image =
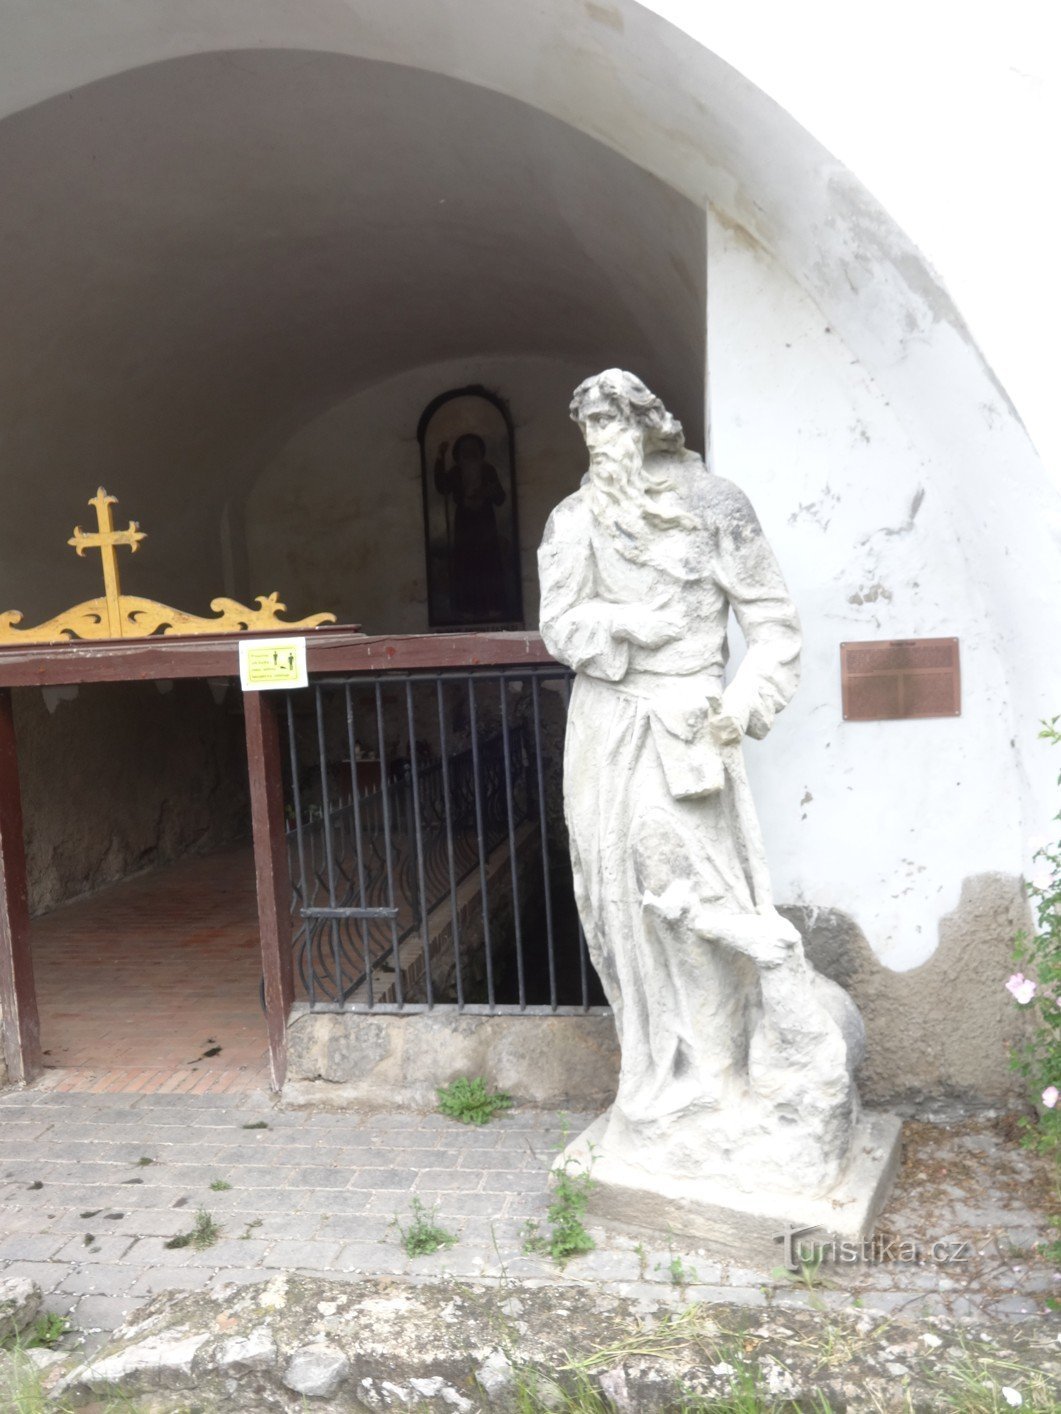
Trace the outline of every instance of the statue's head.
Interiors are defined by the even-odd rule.
[[[694,522],[677,507],[664,508],[660,499],[676,489],[673,458],[685,458],[683,427],[636,376],[618,369],[609,369],[581,383],[574,393],[570,408],[571,416],[580,426],[589,452],[590,464],[587,480],[591,511],[604,526],[622,531],[628,541],[644,524],[654,529],[693,526]]]
[[[465,433],[458,437],[453,448],[453,460],[458,465],[469,463],[477,463],[484,460],[486,453],[485,443],[481,437],[474,433]]]
[[[653,394],[639,378],[620,369],[609,369],[586,380],[575,390],[570,407],[571,417],[579,424],[591,456],[602,446],[612,445],[618,436],[625,441],[636,440],[642,457],[658,452],[681,452],[684,448],[684,435],[680,422],[667,411],[660,399]]]

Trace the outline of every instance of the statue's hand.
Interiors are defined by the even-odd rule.
[[[771,908],[765,913],[737,913],[717,899],[700,899],[691,880],[680,878],[671,881],[661,895],[646,890],[642,905],[671,925],[684,927],[705,940],[722,943],[752,959],[761,968],[774,969],[798,957],[802,938],[795,926]]]
[[[708,905],[690,919],[693,930],[706,938],[718,941],[752,959],[758,967],[770,970],[798,959],[801,936],[792,924],[771,909],[765,914],[736,914]]]
[[[661,647],[681,637],[683,630],[681,624],[675,616],[645,607],[627,605],[617,609],[613,617],[612,632],[615,637],[626,640],[640,647],[651,649]]]
[[[734,746],[739,744],[744,734],[744,728],[738,718],[726,713],[711,718],[710,723],[711,735],[718,746]]]
[[[712,738],[719,747],[731,747],[739,744],[747,730],[749,714],[749,705],[741,700],[728,687],[720,697],[714,696],[709,697],[708,701],[711,712],[709,727]]]

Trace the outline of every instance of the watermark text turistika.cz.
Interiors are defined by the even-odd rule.
[[[916,1237],[887,1234],[877,1234],[861,1240],[811,1235],[821,1231],[817,1226],[789,1226],[773,1240],[784,1245],[784,1268],[792,1273],[826,1264],[844,1265],[894,1263],[910,1265],[950,1265],[972,1260],[974,1250],[971,1242],[948,1238],[929,1242]]]

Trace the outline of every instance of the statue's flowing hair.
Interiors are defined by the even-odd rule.
[[[584,411],[589,404],[606,402],[617,405],[628,417],[633,416],[641,424],[645,437],[646,452],[663,451],[681,453],[685,447],[684,433],[681,423],[667,411],[660,399],[637,377],[616,367],[587,379],[575,389],[570,406],[570,416],[578,423],[584,422]]]
[[[620,369],[610,369],[583,382],[575,391],[569,410],[573,419],[582,425],[591,406],[611,405],[618,409],[626,426],[635,421],[641,428],[644,457],[621,443],[621,433],[616,438],[616,446],[599,448],[591,453],[589,480],[593,513],[606,525],[620,532],[627,540],[636,539],[644,525],[656,530],[696,528],[697,520],[680,510],[663,510],[659,498],[680,488],[670,472],[686,452],[682,425],[640,379]]]

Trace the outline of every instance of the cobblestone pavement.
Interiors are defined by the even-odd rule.
[[[523,1253],[525,1223],[545,1216],[548,1167],[568,1128],[576,1133],[588,1116],[516,1110],[477,1130],[435,1114],[345,1114],[280,1108],[269,1095],[75,1094],[33,1089],[0,1095],[0,1275],[33,1277],[46,1293],[46,1309],[68,1315],[79,1332],[108,1332],[153,1293],[260,1280],[281,1268],[318,1274],[558,1280],[551,1262]],[[610,1283],[624,1295],[672,1293],[676,1302],[727,1301],[750,1305],[823,1305],[909,1316],[946,1315],[981,1319],[1055,1321],[1044,1302],[1061,1280],[1032,1250],[1046,1234],[1047,1184],[1039,1162],[1019,1149],[1003,1120],[977,1120],[949,1126],[908,1125],[903,1173],[881,1225],[877,1260],[848,1265],[825,1258],[813,1280],[786,1278],[779,1267],[770,1272],[714,1260],[693,1245],[645,1245],[593,1229],[598,1249],[569,1263],[560,1279],[574,1283]],[[408,1222],[416,1198],[460,1239],[436,1255],[410,1260],[401,1247],[395,1221]],[[222,1227],[219,1240],[209,1248],[167,1248],[166,1240],[190,1230],[201,1207]],[[920,1242],[919,1261],[907,1260],[913,1241]]]

